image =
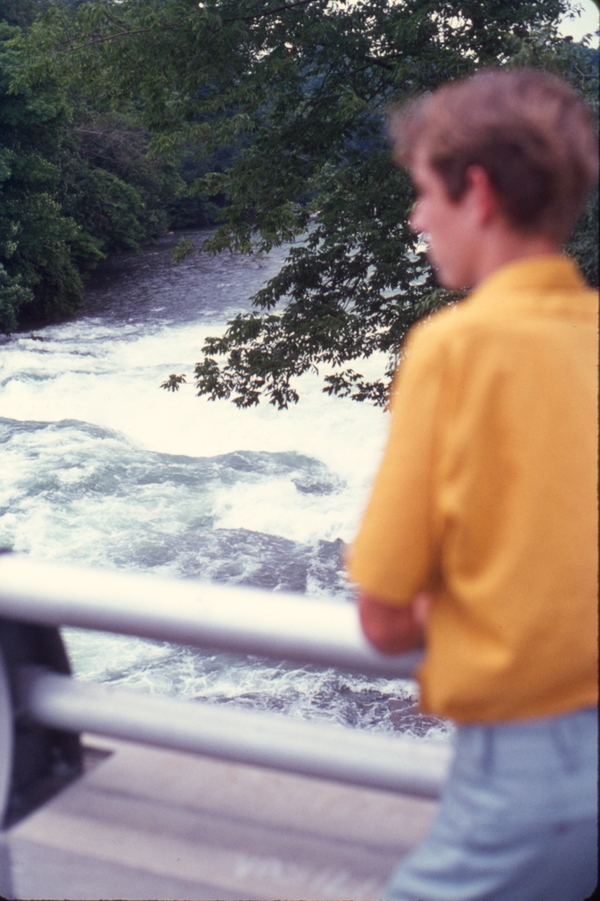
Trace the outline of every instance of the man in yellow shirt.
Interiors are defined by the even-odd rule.
[[[443,286],[475,289],[466,300],[417,325],[408,336],[393,389],[389,440],[350,560],[350,574],[360,587],[359,610],[365,637],[386,654],[425,645],[426,653],[419,675],[422,709],[457,722],[455,759],[429,838],[393,873],[387,897],[409,901],[564,901],[589,897],[597,881],[597,299],[570,260],[560,253],[598,173],[597,144],[587,109],[564,82],[533,70],[497,70],[447,85],[395,113],[391,127],[396,161],[409,168],[417,194],[410,227],[427,236],[429,257]]]

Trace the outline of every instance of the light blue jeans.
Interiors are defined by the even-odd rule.
[[[399,865],[389,881],[385,898],[406,901],[581,901],[590,897],[597,883],[598,843],[598,708],[587,708],[566,715],[487,726],[478,725],[462,726],[457,729],[455,758],[441,800],[439,812],[425,841]]]

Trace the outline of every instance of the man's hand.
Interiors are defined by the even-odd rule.
[[[432,600],[431,595],[426,592],[419,592],[407,606],[394,607],[371,595],[361,594],[358,600],[360,622],[366,638],[376,649],[386,654],[396,654],[422,647],[424,642],[424,631]]]

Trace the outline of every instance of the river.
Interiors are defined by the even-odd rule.
[[[124,254],[104,261],[87,284],[84,309],[73,320],[0,339],[0,449],[0,545],[37,558],[305,593],[336,603],[352,602],[343,571],[343,548],[355,533],[385,438],[386,416],[379,408],[325,396],[319,376],[305,375],[299,382],[301,402],[284,412],[265,404],[249,410],[196,397],[191,376],[205,336],[219,334],[232,313],[248,308],[251,295],[282,265],[285,247],[260,258],[225,253],[212,258],[196,252],[175,268],[169,258],[178,236],[168,236],[138,254]],[[447,740],[449,726],[415,712],[416,685],[408,680],[368,679],[311,666],[299,667],[252,657],[213,653],[124,637],[67,629],[63,632],[75,676],[151,691],[285,713],[306,719],[319,719],[384,732],[400,731],[434,740]],[[189,382],[173,395],[158,386],[172,372],[187,373]],[[382,374],[386,360],[374,357],[363,366],[370,378]],[[199,247],[202,233],[187,236]]]

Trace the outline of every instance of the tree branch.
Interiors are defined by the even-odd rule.
[[[330,0],[297,0],[297,2],[284,4],[249,16],[241,16],[237,17],[223,18],[223,22],[251,21],[276,14],[282,12],[298,8],[314,2],[328,4]]]
[[[101,43],[114,40],[118,38],[141,34],[146,34],[152,31],[151,27],[137,29],[124,31],[104,36],[99,34],[89,34],[89,40],[85,43],[77,46],[73,46],[70,40],[62,43],[72,45],[66,49],[58,52],[67,53],[77,51]],[[164,24],[161,26],[166,30],[176,30],[181,28],[181,23],[176,23],[172,25]]]

